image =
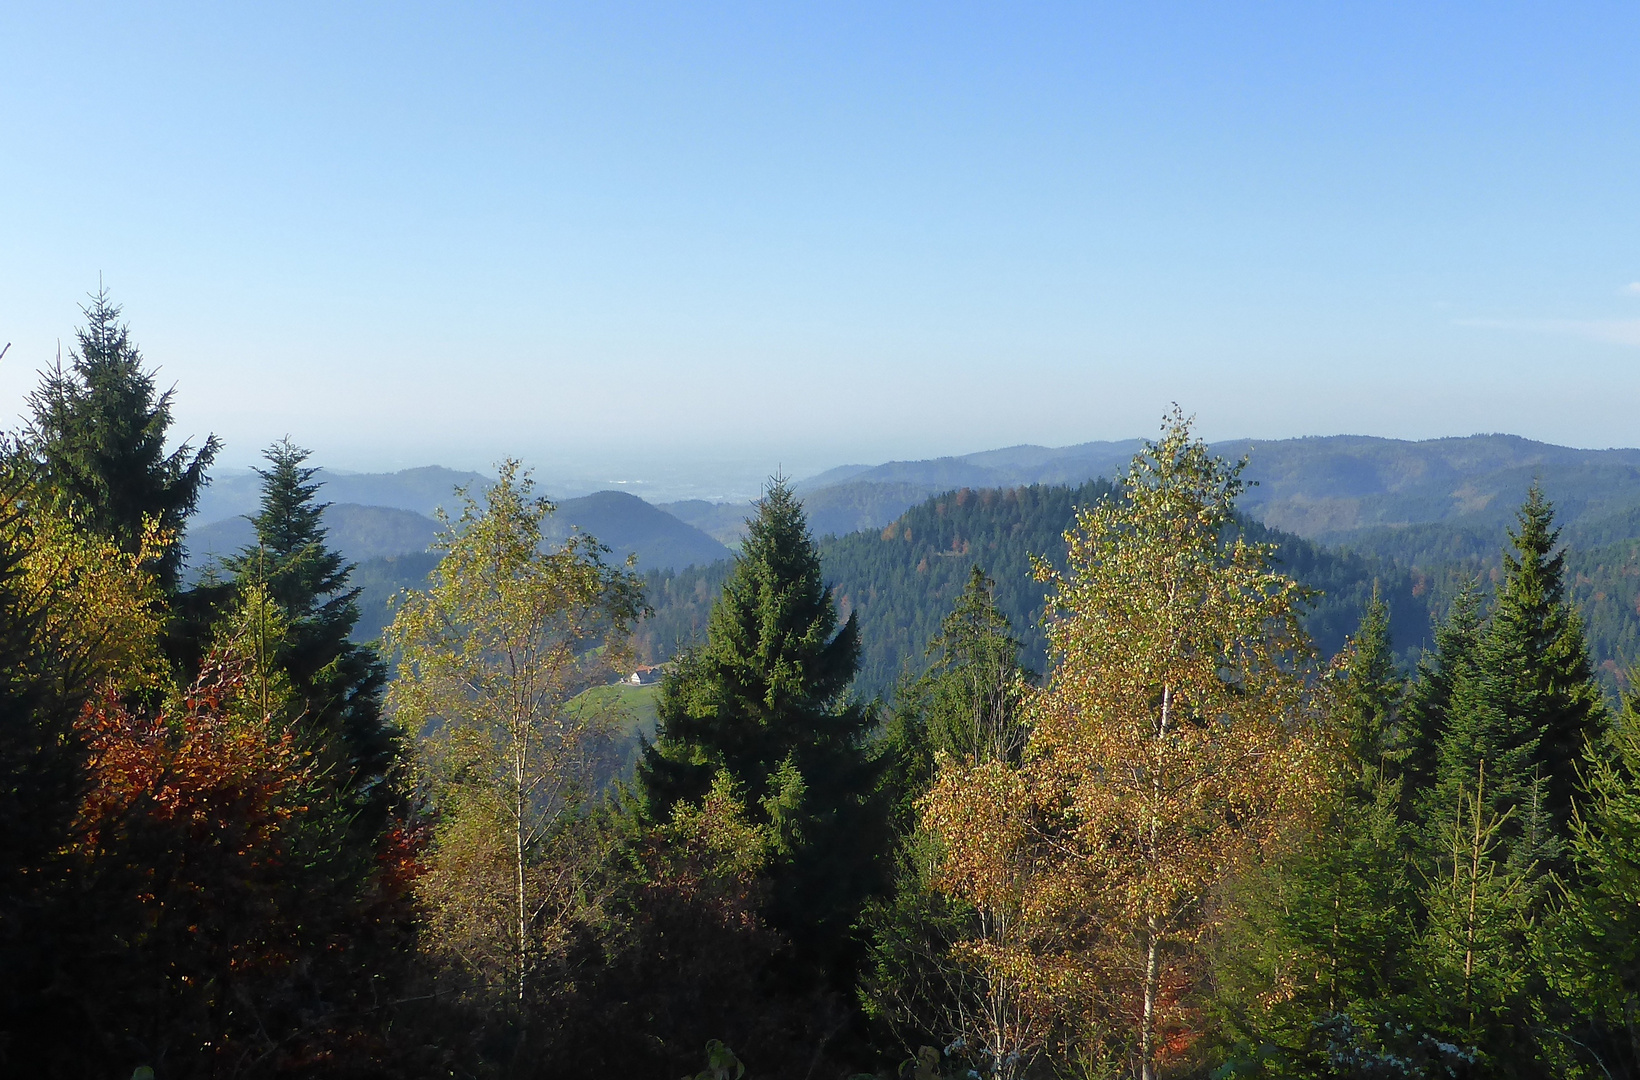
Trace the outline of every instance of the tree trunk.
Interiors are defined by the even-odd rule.
[[[1149,922],[1150,928],[1145,979],[1141,1039],[1141,1080],[1155,1080],[1155,1049],[1154,1042],[1155,1016],[1159,977],[1159,952],[1154,915]]]
[[[1159,982],[1159,928],[1153,908],[1147,919],[1147,950],[1140,1038],[1142,1080],[1155,1080],[1155,1036],[1157,1001]],[[1154,860],[1158,841],[1162,778],[1163,742],[1167,738],[1171,716],[1171,685],[1163,685],[1160,720],[1156,736],[1156,752],[1153,760],[1152,797],[1149,848],[1145,855],[1147,860]]]
[[[517,938],[518,1002],[522,1013],[526,994],[528,951],[528,914],[525,866],[525,838],[526,820],[525,789],[526,747],[520,738],[515,756],[515,866]]]

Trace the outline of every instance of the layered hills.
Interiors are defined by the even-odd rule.
[[[1537,478],[1560,506],[1563,521],[1572,522],[1640,506],[1640,449],[1589,450],[1555,446],[1507,434],[1417,441],[1341,436],[1272,440],[1231,440],[1212,445],[1215,452],[1232,459],[1247,458],[1250,487],[1242,502],[1243,510],[1267,524],[1308,539],[1340,543],[1383,529],[1438,522],[1489,531],[1509,520],[1521,494]],[[912,506],[933,495],[961,488],[999,488],[1037,484],[1074,486],[1096,477],[1114,477],[1125,468],[1141,442],[1130,440],[1053,448],[1025,445],[954,457],[839,467],[797,483],[817,536],[885,526]],[[665,509],[732,543],[750,506],[694,501],[665,505]]]
[[[819,545],[822,564],[842,616],[856,614],[862,631],[862,664],[854,689],[863,696],[888,696],[901,675],[920,672],[928,645],[976,564],[995,581],[994,597],[1024,646],[1025,663],[1039,671],[1047,658],[1042,624],[1047,590],[1033,575],[1033,555],[1062,566],[1064,531],[1072,525],[1076,510],[1105,498],[1113,490],[1108,481],[1098,480],[1077,486],[1045,485],[981,489],[966,488],[930,498],[906,511],[886,527],[823,538]],[[1354,629],[1376,582],[1391,606],[1393,634],[1405,660],[1411,661],[1429,640],[1431,623],[1428,599],[1412,572],[1380,560],[1318,545],[1249,520],[1243,526],[1254,539],[1276,545],[1279,560],[1288,573],[1320,594],[1306,616],[1306,626],[1323,654],[1335,652]],[[727,563],[648,574],[647,593],[656,613],[639,629],[638,646],[650,661],[662,661],[704,638],[707,616],[729,568]]]
[[[1397,643],[1410,661],[1458,588],[1495,575],[1507,527],[1531,483],[1539,482],[1558,508],[1573,592],[1588,621],[1597,658],[1613,686],[1640,652],[1640,450],[1581,450],[1502,434],[1414,442],[1353,436],[1217,443],[1215,452],[1249,461],[1242,509],[1249,527],[1277,544],[1293,575],[1326,593],[1309,616],[1320,647],[1332,650],[1352,628],[1374,580],[1392,600]],[[797,483],[841,605],[861,618],[868,648],[861,689],[884,693],[901,671],[913,669],[969,566],[977,562],[998,580],[999,595],[1034,661],[1040,664],[1042,589],[1029,579],[1029,556],[1056,557],[1073,510],[1105,490],[1095,480],[1118,476],[1140,443],[1134,440],[1057,448],[1020,446],[955,457],[839,467]],[[556,539],[576,528],[595,536],[646,573],[655,614],[639,635],[650,659],[663,659],[703,634],[706,616],[753,504],[692,500],[652,505],[626,492],[606,491],[560,502],[548,528]],[[438,557],[426,550],[438,529],[429,513],[454,503],[457,485],[484,485],[482,475],[430,467],[385,474],[320,473],[333,543],[358,566],[354,581],[364,589],[360,636],[375,636],[388,619],[387,596],[423,581]],[[212,510],[243,514],[255,508],[254,473],[213,486],[187,540],[195,567],[250,543],[250,525],[241,517],[205,518]]]

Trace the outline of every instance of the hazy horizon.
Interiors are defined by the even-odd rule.
[[[144,5],[140,7],[10,4],[0,14],[8,164],[0,171],[1,222],[0,415],[13,415],[102,277],[165,384],[177,384],[177,432],[225,437],[224,462],[244,464],[285,433],[337,466],[374,470],[436,460],[471,467],[506,455],[626,469],[681,462],[791,469],[1143,434],[1175,399],[1212,439],[1362,432],[1407,439],[1499,430],[1569,446],[1635,443],[1631,404],[1640,394],[1640,142],[1622,136],[1640,92],[1640,9],[1611,3],[1551,10],[1174,6],[695,8],[637,4],[583,9]]]
[[[942,454],[918,454],[873,460],[857,459],[831,461],[801,470],[786,462],[765,466],[754,460],[737,461],[721,459],[650,461],[628,461],[625,469],[613,466],[600,469],[596,463],[568,463],[550,457],[539,459],[521,458],[543,491],[556,498],[579,496],[601,490],[625,490],[655,504],[691,499],[734,503],[756,497],[768,479],[777,472],[799,483],[834,469],[855,466],[872,467],[898,461],[925,461],[1030,446],[1056,451],[1090,443],[1138,441],[1155,433],[1146,433],[1120,438],[1082,440],[1067,444],[1020,443],[978,447]],[[493,476],[495,462],[456,462],[445,460],[425,460],[379,468],[357,468],[332,462],[315,455],[309,463],[338,475],[386,474],[433,466]],[[1295,439],[1366,438],[1415,443],[1498,435],[1525,438],[1513,432],[1476,432],[1414,440],[1350,432],[1269,438],[1242,436],[1209,439],[1214,444],[1277,442]],[[249,477],[255,464],[223,460],[212,471],[213,478]],[[1640,448],[1620,446],[1588,446],[1532,440],[1550,445],[1592,451]]]

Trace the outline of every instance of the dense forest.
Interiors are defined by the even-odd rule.
[[[928,499],[885,528],[822,538],[817,546],[826,577],[842,613],[859,617],[863,657],[853,688],[858,696],[889,698],[902,677],[917,677],[926,665],[927,648],[976,565],[991,579],[993,600],[1021,640],[1023,661],[1030,670],[1044,671],[1048,646],[1043,622],[1049,589],[1033,577],[1033,557],[1063,566],[1065,531],[1075,523],[1076,512],[1109,497],[1115,489],[1108,481],[1096,480],[1077,487],[1049,486],[957,491]],[[1327,548],[1238,517],[1236,528],[1252,539],[1275,545],[1277,563],[1315,593],[1303,612],[1306,630],[1324,652],[1336,652],[1354,629],[1376,585],[1391,607],[1392,631],[1404,662],[1412,662],[1431,640],[1431,611],[1413,573],[1383,558]],[[659,662],[704,639],[709,611],[730,563],[649,572],[645,587],[654,611],[640,626],[636,638],[644,655]]]
[[[1026,664],[1042,671],[1047,639],[1042,623],[1049,590],[1032,578],[1032,558],[1063,561],[1063,534],[1074,521],[1076,508],[1093,505],[1114,490],[1109,481],[1095,480],[1075,487],[1035,485],[1000,489],[961,489],[930,497],[885,527],[820,538],[818,545],[825,573],[844,612],[858,612],[864,634],[857,694],[888,697],[902,676],[920,674],[928,647],[973,565],[995,580],[995,599],[1023,642]],[[1238,513],[1237,528],[1251,538],[1274,545],[1279,566],[1315,593],[1303,609],[1304,626],[1322,652],[1335,653],[1355,628],[1375,586],[1388,603],[1398,662],[1413,665],[1460,592],[1480,580],[1493,585],[1501,573],[1505,524],[1484,532],[1470,525],[1438,523],[1366,530],[1340,545],[1308,541]],[[1611,694],[1626,689],[1629,664],[1640,655],[1640,509],[1575,523],[1564,531],[1568,589],[1583,617],[1602,683]],[[636,632],[642,655],[658,663],[704,638],[707,612],[731,565],[723,562],[649,571],[645,582],[654,610]]]
[[[584,531],[564,529],[517,460],[455,502],[431,551],[355,568],[329,532],[319,472],[290,440],[267,447],[255,513],[238,549],[191,567],[184,538],[221,444],[176,439],[171,404],[104,292],[89,303],[67,363],[48,367],[0,457],[0,1065],[5,1076],[209,1077],[1136,1078],[1640,1077],[1640,700],[1625,693],[1640,544],[1623,510],[1585,514],[1563,530],[1545,487],[1527,480],[1499,533],[1358,529],[1342,548],[1276,531],[1247,516],[1244,467],[1207,448],[1176,409],[1114,482],[955,487],[874,528],[816,539],[801,492],[772,481],[729,560],[646,574]],[[618,680],[641,659],[665,659],[653,735],[634,751]],[[365,589],[400,591],[361,631]]]

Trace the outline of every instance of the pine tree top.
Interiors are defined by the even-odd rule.
[[[76,331],[77,346],[66,371],[60,363],[45,372],[40,386],[28,397],[32,418],[29,441],[39,462],[43,486],[96,531],[111,538],[127,553],[140,552],[149,523],[173,537],[179,536],[208,479],[207,472],[221,445],[213,435],[195,453],[187,441],[167,456],[164,445],[172,423],[173,389],[157,393],[155,380],[105,288],[81,308],[87,323]],[[174,544],[155,569],[168,591],[177,588],[184,551]]]
[[[346,621],[340,635],[345,637],[358,615],[352,600],[357,591],[346,588],[352,567],[327,544],[328,531],[323,522],[323,513],[330,504],[315,500],[320,485],[312,481],[318,470],[304,465],[311,452],[293,444],[287,437],[263,451],[270,468],[256,470],[263,480],[259,511],[250,517],[258,541],[225,561],[225,566],[238,581],[261,583],[291,617],[301,619],[316,614]]]
[[[1565,606],[1564,550],[1556,550],[1561,529],[1554,525],[1554,507],[1534,481],[1526,500],[1517,512],[1518,527],[1509,531],[1510,545],[1502,554],[1504,575],[1498,594],[1494,617],[1503,622],[1526,620],[1537,624],[1537,632],[1552,637],[1557,634],[1568,610]]]
[[[728,675],[734,672],[744,694],[760,701],[771,715],[790,708],[825,712],[852,680],[859,658],[858,628],[853,614],[839,631],[835,603],[823,580],[818,550],[809,532],[801,502],[783,478],[776,477],[760,501],[736,563],[711,614],[702,661]]]
[[[1402,758],[1405,752],[1398,746],[1396,728],[1400,706],[1405,694],[1405,680],[1394,659],[1389,626],[1389,609],[1375,581],[1372,594],[1357,631],[1346,646],[1341,674],[1343,678],[1342,697],[1352,754],[1362,766],[1376,766],[1389,757]]]

